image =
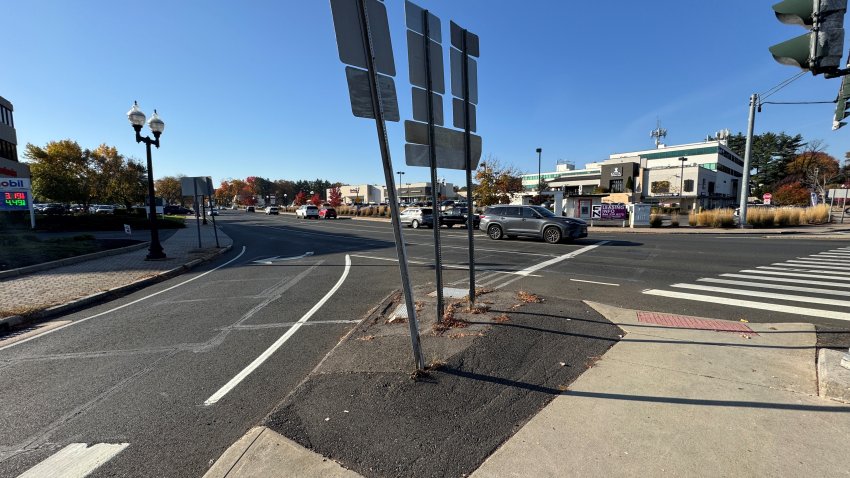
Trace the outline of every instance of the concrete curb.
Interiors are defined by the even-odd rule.
[[[8,278],[32,273],[87,261],[142,249],[149,246],[149,241],[138,244],[81,255],[33,265],[4,271],[0,271],[0,280]]]
[[[0,318],[0,331],[25,324],[43,320],[59,315],[122,296],[128,293],[160,281],[168,279],[181,274],[204,262],[211,260],[231,250],[232,244],[202,258],[196,259],[164,272],[120,286],[61,304],[49,307],[24,316],[18,315]]]
[[[850,403],[850,371],[840,365],[841,360],[845,352],[836,350],[826,349],[820,349],[818,352],[818,361],[817,365],[818,375],[818,393],[820,397],[838,401],[846,403]]]

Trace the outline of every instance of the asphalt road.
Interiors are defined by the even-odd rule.
[[[7,347],[0,343],[0,401],[0,476],[14,476],[45,460],[54,460],[70,443],[128,444],[122,448],[91,450],[105,462],[92,476],[164,476],[199,476],[234,441],[269,413],[303,379],[368,310],[400,285],[392,233],[389,223],[357,220],[314,221],[229,211],[216,219],[234,242],[233,251],[202,268],[119,299],[57,319],[52,325],[73,324]],[[524,289],[555,298],[592,300],[620,306],[671,313],[754,321],[802,321],[841,327],[850,326],[850,288],[842,265],[850,262],[847,240],[750,236],[631,234],[610,230],[570,244],[550,245],[530,239],[492,241],[476,231],[476,267],[479,286]],[[445,285],[466,288],[468,275],[466,230],[442,230]],[[432,230],[406,230],[405,236],[414,284],[434,281]]]

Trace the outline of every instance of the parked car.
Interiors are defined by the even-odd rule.
[[[446,211],[451,208],[455,206],[455,201],[453,200],[445,200],[440,203],[440,211]]]
[[[216,216],[220,215],[218,210],[215,208],[209,208],[206,210],[206,214],[209,216]]]
[[[313,205],[301,205],[296,211],[296,218],[300,218],[307,219],[311,218],[318,219],[319,217],[319,211],[317,206]]]
[[[188,215],[195,214],[193,210],[182,206],[174,205],[163,206],[163,213],[167,215]]]
[[[94,211],[94,214],[114,214],[115,209],[114,206],[110,205],[97,205]]]
[[[401,226],[408,226],[416,229],[420,227],[424,227],[433,228],[433,209],[429,207],[412,207],[403,211],[399,216]]]
[[[468,208],[454,207],[442,213],[440,219],[441,225],[445,225],[447,228],[451,228],[456,225],[464,227],[468,224],[467,220]],[[480,218],[477,214],[473,214],[473,227],[477,229],[479,226]]]
[[[54,203],[50,203],[52,204],[47,204],[43,206],[39,212],[43,214],[52,215],[58,215],[65,214],[66,210],[62,204]]]
[[[268,215],[279,215],[279,211],[278,207],[274,206],[269,206],[265,208],[265,213]]]
[[[246,212],[255,212],[255,207],[253,206],[247,206],[246,208]]]
[[[564,240],[570,241],[588,236],[586,222],[580,219],[557,216],[547,209],[539,206],[498,205],[487,207],[480,218],[480,229],[485,231],[490,238],[496,240],[506,237],[527,236],[541,238],[551,244],[558,243]]]
[[[331,219],[331,218],[335,219],[337,218],[337,214],[336,210],[332,207],[325,207],[319,210],[319,217],[325,219]]]

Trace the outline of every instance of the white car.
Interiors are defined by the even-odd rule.
[[[269,206],[265,208],[265,213],[268,215],[278,215],[279,211],[278,207],[274,206]]]
[[[319,211],[317,206],[313,205],[301,205],[296,211],[296,218],[300,218],[309,219],[309,218],[318,219],[319,217]]]
[[[94,210],[94,214],[114,214],[114,210],[115,210],[114,206],[108,205],[98,205]]]

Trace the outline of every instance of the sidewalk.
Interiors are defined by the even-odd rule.
[[[102,257],[31,273],[0,279],[0,326],[13,326],[27,321],[20,315],[42,317],[98,301],[114,293],[181,272],[230,249],[233,241],[219,229],[218,235],[221,248],[217,249],[212,225],[201,226],[201,240],[202,248],[198,248],[198,232],[192,223],[168,236],[161,243],[168,259],[160,261],[146,261],[147,248],[130,247],[128,252]],[[144,231],[145,238],[149,239],[149,232]]]
[[[681,317],[588,304],[627,334],[502,445],[472,473],[472,477],[667,476],[850,476],[850,456],[847,452],[847,432],[850,428],[850,405],[818,397],[814,327],[809,324],[749,324],[711,320],[707,322]],[[356,477],[355,473],[267,427],[255,427],[223,454],[205,477],[339,476]],[[422,449],[421,459],[429,461],[447,459]],[[311,448],[318,448],[325,435],[310,434]],[[701,326],[728,328],[728,332],[695,328]],[[391,472],[374,476],[394,476]],[[501,420],[495,414],[488,420]]]

